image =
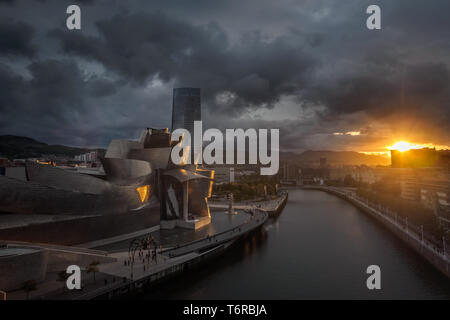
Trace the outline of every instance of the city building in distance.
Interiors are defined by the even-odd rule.
[[[413,149],[406,151],[395,150],[391,150],[391,159],[392,167],[394,168],[433,167],[439,166],[439,165],[444,163],[445,158],[446,154],[442,152],[435,149],[425,148],[420,149]]]
[[[172,132],[177,129],[183,128],[187,130],[191,133],[191,137],[193,137],[194,129],[194,121],[201,121],[201,92],[200,88],[174,88],[173,91],[172,122]]]

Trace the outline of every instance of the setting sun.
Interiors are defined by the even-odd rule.
[[[401,141],[396,143],[389,148],[392,150],[397,150],[401,152],[408,151],[414,148],[414,146],[405,141]]]
[[[393,146],[388,147],[388,149],[393,150],[397,150],[401,152],[408,151],[412,149],[419,149],[428,147],[432,147],[432,145],[424,145],[412,144],[408,142],[404,141],[399,141],[392,145]]]
[[[445,145],[435,145],[431,143],[419,144],[411,143],[404,141],[399,141],[390,146],[387,146],[386,149],[391,150],[396,150],[401,152],[408,151],[414,149],[420,149],[427,148],[439,150],[450,150],[450,147]]]

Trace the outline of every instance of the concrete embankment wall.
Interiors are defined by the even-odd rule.
[[[440,254],[424,245],[422,242],[393,223],[386,217],[377,212],[375,209],[365,206],[360,202],[341,193],[335,190],[322,187],[314,187],[310,188],[306,187],[303,189],[320,190],[335,195],[346,200],[364,212],[368,214],[386,227],[434,266],[445,275],[450,278],[450,267],[448,259],[446,259]]]
[[[283,197],[282,200],[275,209],[271,210],[266,210],[269,215],[270,216],[277,215],[281,213],[281,212],[284,208],[287,202],[288,198],[288,193],[286,193],[281,197]]]

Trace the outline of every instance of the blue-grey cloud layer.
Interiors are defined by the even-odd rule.
[[[82,9],[82,31],[68,31],[65,27],[65,9],[69,1],[25,1],[0,1],[0,85],[3,93],[0,99],[0,134],[9,133],[32,136],[50,142],[84,145],[105,145],[110,138],[136,134],[140,127],[157,126],[170,126],[171,89],[175,86],[197,86],[203,89],[204,112],[207,126],[281,127],[282,146],[288,149],[360,147],[386,137],[384,129],[389,129],[391,133],[426,142],[450,144],[449,46],[450,22],[447,16],[450,6],[449,1],[375,1],[382,9],[382,31],[370,31],[365,28],[365,8],[374,1],[295,0],[225,1],[78,1]],[[286,120],[247,116],[261,110],[278,110],[291,103]],[[362,131],[359,137],[333,136],[335,131]],[[313,114],[306,118],[298,114]]]

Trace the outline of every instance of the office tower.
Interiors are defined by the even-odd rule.
[[[191,133],[191,137],[193,138],[194,128],[194,121],[201,121],[201,95],[200,88],[173,88],[172,126],[172,132],[176,129],[182,128],[186,129]]]

